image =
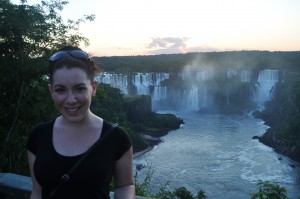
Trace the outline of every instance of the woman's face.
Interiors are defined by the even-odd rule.
[[[89,112],[89,108],[91,103],[91,98],[93,94],[96,90],[96,84],[91,84],[91,82],[88,78],[86,73],[82,69],[78,68],[69,68],[63,67],[63,68],[56,70],[53,75],[53,81],[51,85],[49,85],[49,89],[57,109],[67,121],[72,122],[78,122],[83,121]]]

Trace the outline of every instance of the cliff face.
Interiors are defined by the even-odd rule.
[[[277,85],[275,94],[273,99],[267,102],[263,111],[258,111],[254,112],[254,116],[261,119],[265,121],[266,125],[271,126],[264,135],[259,138],[259,141],[271,147],[276,151],[281,154],[285,155],[298,162],[300,162],[300,115],[299,106],[300,102],[299,99],[300,89],[299,85],[300,85],[299,77],[290,76],[288,80],[285,82]]]
[[[287,144],[278,138],[274,129],[270,128],[264,135],[259,138],[259,141],[266,145],[271,147],[277,152],[280,154],[287,156],[296,161],[300,163],[300,157],[299,148],[295,145],[291,145]]]
[[[146,95],[129,95],[125,97],[125,102],[124,106],[126,115],[126,117],[132,124],[131,126],[134,131],[137,132],[138,136],[143,140],[144,144],[137,144],[133,139],[134,152],[138,152],[154,146],[161,142],[160,137],[164,136],[171,130],[178,129],[183,122],[183,120],[179,118],[172,114],[159,114],[152,111],[151,102],[151,97]]]
[[[128,120],[133,121],[139,120],[141,118],[145,118],[150,114],[152,113],[151,102],[151,97],[146,95],[135,95],[133,96],[129,96],[125,97],[125,110]]]

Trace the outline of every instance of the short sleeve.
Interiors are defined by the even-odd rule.
[[[35,127],[30,131],[29,136],[27,142],[26,149],[27,147],[27,150],[36,155],[37,149],[36,151],[37,145],[37,127]]]
[[[128,151],[132,145],[131,139],[129,137],[126,131],[125,132],[122,128],[118,127],[117,130],[118,130],[117,135],[118,139],[117,140],[118,143],[117,143],[119,147],[118,146],[117,155],[117,159],[120,159],[126,151]]]
[[[36,155],[37,151],[38,153],[38,148],[41,146],[43,146],[49,142],[49,139],[51,142],[52,133],[54,122],[54,120],[44,123],[41,123],[37,125],[29,132],[29,136],[28,138],[26,147],[28,151],[29,151]]]

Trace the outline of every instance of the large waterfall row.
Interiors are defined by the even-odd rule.
[[[154,110],[161,110],[167,108],[185,109],[192,110],[198,110],[212,104],[212,97],[207,93],[209,93],[206,82],[213,79],[214,75],[213,71],[185,71],[176,75],[167,73],[142,73],[126,74],[104,73],[100,74],[97,78],[98,82],[109,84],[113,87],[118,88],[125,94],[150,95],[152,99],[152,105]],[[278,81],[278,70],[262,70],[259,74],[256,82],[253,82],[253,95],[252,97],[255,102],[261,105],[267,100],[271,99],[273,90],[275,85]],[[231,79],[237,76],[241,83],[251,83],[251,71],[242,71],[238,72],[234,70],[227,70],[227,79]],[[227,103],[229,103],[228,96],[227,97]]]
[[[150,95],[150,88],[153,87],[157,89],[155,93],[156,99],[158,99],[160,93],[162,93],[162,97],[164,97],[165,89],[167,88],[161,88],[161,82],[167,79],[169,79],[169,74],[167,73],[137,73],[128,75],[128,74],[103,73],[101,73],[96,79],[97,81],[102,83],[109,84],[113,87],[118,88],[124,93],[127,94],[148,95]],[[136,92],[132,92],[130,88],[135,87]]]

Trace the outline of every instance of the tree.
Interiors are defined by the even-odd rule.
[[[78,45],[81,43],[88,45],[88,39],[82,36],[79,32],[79,27],[82,22],[94,20],[94,15],[85,16],[75,21],[69,20],[65,24],[58,12],[63,10],[68,1],[51,0],[48,2],[42,0],[40,4],[34,5],[27,5],[25,0],[23,0],[18,4],[13,4],[8,0],[0,1],[0,100],[1,98],[0,117],[1,122],[0,129],[0,172],[11,172],[24,174],[28,172],[26,160],[25,145],[29,131],[37,122],[46,121],[53,117],[56,113],[52,107],[49,107],[49,103],[52,103],[47,90],[47,73],[46,66],[50,53],[66,44]]]
[[[287,199],[287,192],[285,188],[275,183],[272,183],[268,181],[262,181],[260,180],[257,184],[259,188],[259,191],[255,193],[253,193],[251,199]]]

